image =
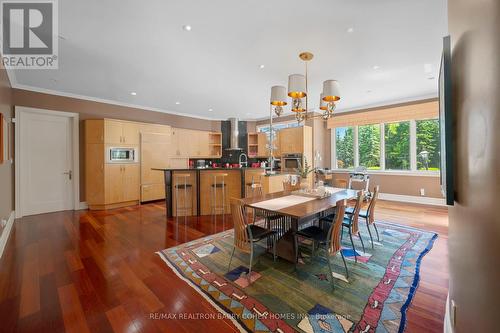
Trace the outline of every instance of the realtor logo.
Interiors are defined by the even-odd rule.
[[[2,32],[2,60],[3,64],[6,68],[19,69],[58,69],[58,37],[57,14],[57,0],[42,0],[29,2],[16,0],[0,0],[2,22],[1,26]]]

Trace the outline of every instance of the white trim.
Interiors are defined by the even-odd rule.
[[[159,108],[145,106],[137,104],[126,103],[113,100],[105,99],[83,95],[57,91],[43,88],[35,87],[27,85],[19,84],[13,84],[12,88],[53,95],[58,96],[73,98],[83,100],[114,105],[138,109],[169,114],[193,118],[214,121],[226,120],[222,118],[213,118],[178,112],[171,111]]]
[[[337,164],[336,147],[336,134],[335,129],[329,129],[330,133],[331,147],[331,163],[330,165],[331,169],[337,168]]]
[[[386,193],[380,193],[378,197],[382,200],[395,201],[400,202],[413,203],[431,205],[442,206],[446,206],[444,198],[437,198],[421,196],[416,196],[402,195]]]
[[[241,325],[237,320],[235,320],[231,313],[224,310],[202,291],[201,291],[199,286],[196,285],[191,281],[178,272],[176,268],[166,259],[162,255],[159,250],[156,254],[167,264],[167,265],[174,273],[177,277],[185,282],[207,301],[217,310],[222,314],[224,314],[226,318],[230,319],[231,321],[236,327],[240,332],[247,332]]]
[[[88,208],[88,203],[86,202],[80,202],[78,208],[80,210],[87,210]]]
[[[22,115],[26,113],[41,114],[52,115],[70,118],[72,119],[71,125],[72,129],[72,143],[73,159],[72,163],[73,177],[73,209],[79,209],[80,205],[80,175],[79,152],[79,114],[75,113],[33,108],[17,106],[15,106],[16,125],[15,134],[15,206],[16,218],[20,218],[24,215],[22,209],[21,203],[20,182],[20,167],[21,163],[20,144],[21,143],[20,139],[21,135],[20,130],[22,119]]]
[[[5,228],[4,228],[0,238],[0,259],[2,256],[5,248],[9,238],[15,218],[15,213],[13,210],[10,214],[6,224]]]
[[[385,125],[384,123],[380,123],[380,168],[381,170],[385,170]]]
[[[453,328],[450,314],[449,293],[448,294],[445,307],[445,315],[444,319],[443,332],[446,333],[451,333],[453,332]]]
[[[342,109],[341,107],[335,110],[336,113],[342,113],[346,112],[359,111],[373,108],[386,107],[388,108],[396,106],[398,104],[423,101],[430,99],[434,99],[438,98],[438,93],[431,93],[433,94],[428,94],[420,96],[414,97],[410,97],[382,102],[374,103],[365,105]]]

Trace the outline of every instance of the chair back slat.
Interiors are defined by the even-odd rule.
[[[241,200],[232,197],[230,201],[231,211],[234,227],[234,246],[240,250],[244,252],[249,252],[251,246],[247,230],[247,226],[243,204]]]
[[[365,197],[364,192],[362,190],[357,192],[357,198],[353,213],[350,217],[351,221],[351,230],[354,235],[358,234],[359,230],[359,213],[361,209],[362,203]]]
[[[373,224],[375,220],[374,218],[375,206],[378,198],[379,190],[379,185],[378,185],[374,187],[374,191],[367,210],[368,219],[368,223],[371,224]]]
[[[336,213],[335,218],[330,228],[329,233],[329,251],[331,255],[336,254],[341,248],[341,232],[342,224],[345,212],[346,200],[340,200],[336,202]]]
[[[343,179],[336,179],[334,182],[334,187],[339,188],[345,188],[346,190],[347,186],[347,180]]]
[[[285,179],[283,182],[283,190],[286,192],[292,192],[300,189],[300,184],[298,181],[297,184],[293,185],[290,179]]]

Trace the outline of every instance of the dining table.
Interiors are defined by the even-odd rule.
[[[328,196],[319,198],[296,192],[277,192],[255,197],[243,198],[242,202],[246,209],[252,209],[255,215],[264,217],[267,223],[267,227],[277,232],[276,252],[279,257],[291,262],[296,263],[298,256],[298,245],[296,241],[295,233],[302,228],[313,223],[323,217],[332,214],[335,210],[337,201],[342,200],[350,200],[356,198],[357,194],[356,190],[347,189],[341,188],[327,187]]]

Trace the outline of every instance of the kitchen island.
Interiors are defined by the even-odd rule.
[[[176,193],[174,187],[174,179],[175,175],[190,174],[186,179],[186,183],[190,185],[189,195],[191,210],[187,215],[196,216],[211,214],[210,201],[211,203],[211,185],[213,182],[213,177],[218,174],[228,174],[225,178],[225,183],[227,187],[225,199],[225,213],[229,215],[230,211],[229,202],[231,198],[241,198],[245,196],[245,183],[252,183],[252,176],[255,181],[261,180],[264,194],[282,191],[283,189],[282,183],[287,174],[276,173],[271,175],[265,175],[263,169],[257,168],[206,168],[202,169],[192,168],[184,168],[182,169],[152,169],[164,172],[167,216],[170,217],[177,216],[176,207]],[[183,190],[179,190],[179,200],[183,200]],[[222,178],[218,178],[219,183]]]

